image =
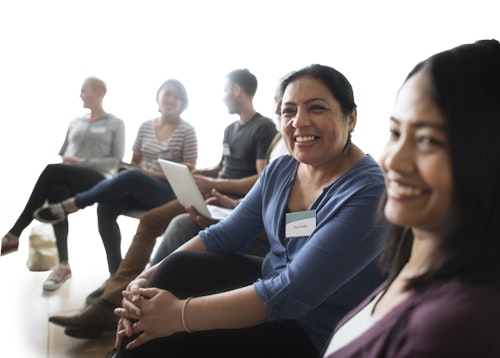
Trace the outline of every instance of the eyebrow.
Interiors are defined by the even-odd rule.
[[[441,124],[436,124],[435,122],[428,120],[420,120],[416,122],[411,124],[411,127],[416,128],[423,128],[430,127],[434,129],[442,131],[446,131],[446,126]],[[398,123],[400,122],[399,120],[391,116],[390,120]]]
[[[315,101],[322,101],[328,103],[328,100],[322,97],[315,97],[308,99],[303,103],[308,104]],[[283,105],[296,105],[296,103],[294,102],[284,102]]]

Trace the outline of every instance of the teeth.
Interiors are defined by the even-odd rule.
[[[414,187],[404,186],[401,185],[393,182],[391,182],[389,188],[394,192],[401,195],[410,196],[416,196],[420,195],[423,191],[420,189]]]
[[[296,139],[294,139],[298,142],[306,142],[315,140],[316,137],[314,136],[306,136],[304,137],[296,137]]]

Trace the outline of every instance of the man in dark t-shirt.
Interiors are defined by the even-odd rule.
[[[197,170],[193,172],[196,181],[202,192],[210,195],[212,188],[222,193],[242,198],[250,189],[255,182],[267,163],[266,155],[270,144],[277,132],[276,126],[272,120],[256,112],[253,105],[253,100],[257,87],[257,78],[246,69],[237,69],[227,74],[227,80],[224,90],[224,101],[230,114],[238,114],[240,119],[226,127],[224,134],[222,159],[215,167],[203,170]]]
[[[236,178],[241,178],[253,175],[257,173],[257,159],[266,159],[266,154],[270,143],[276,133],[276,126],[267,118],[257,113],[247,122],[243,125],[238,121],[231,124],[225,129],[223,145],[224,145],[224,153],[222,161],[222,167],[218,175],[219,178],[229,179]]]

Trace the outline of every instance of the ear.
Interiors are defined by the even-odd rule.
[[[354,108],[351,113],[351,114],[348,115],[348,121],[349,131],[351,134],[354,130],[357,122],[357,108]]]
[[[233,95],[237,97],[241,94],[242,90],[241,86],[238,84],[234,84],[233,89]]]

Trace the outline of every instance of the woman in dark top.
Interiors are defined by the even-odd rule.
[[[500,43],[494,40],[483,40],[439,53],[420,63],[413,69],[399,91],[390,120],[390,138],[379,161],[385,174],[387,190],[384,203],[384,214],[393,226],[385,253],[389,276],[386,282],[341,322],[322,356],[330,358],[355,357],[500,357],[500,189],[500,148],[497,143],[500,130]]]

